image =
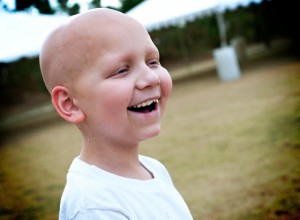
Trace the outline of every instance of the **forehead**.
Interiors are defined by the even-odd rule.
[[[118,39],[122,39],[126,35],[131,34],[135,37],[148,37],[148,33],[142,25],[132,18],[126,15],[119,12],[110,10],[109,11],[103,10],[105,11],[99,10],[91,11],[91,12],[77,16],[75,16],[67,26],[66,37],[71,39],[82,38],[84,37],[90,40],[101,40],[105,42]]]
[[[91,58],[90,56],[98,55],[116,51],[129,50],[139,49],[142,50],[157,50],[145,28],[139,23],[126,15],[116,12],[111,13],[92,13],[75,18],[72,24],[70,24],[69,31],[66,42],[75,52],[84,54],[84,57]]]

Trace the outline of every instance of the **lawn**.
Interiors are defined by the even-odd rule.
[[[157,158],[166,165],[176,185],[188,204],[195,220],[200,219],[215,220],[300,219],[300,61],[284,59],[254,63],[243,68],[241,79],[230,82],[221,82],[214,71],[210,74],[195,76],[175,82],[173,91],[164,117],[161,135],[141,144],[141,153]],[[73,126],[58,120],[16,135],[2,144],[0,148],[0,219],[50,219],[57,219],[60,198],[65,182],[65,176],[70,163],[80,150],[81,140],[78,132]]]

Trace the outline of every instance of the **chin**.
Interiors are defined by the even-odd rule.
[[[156,129],[147,130],[149,131],[145,133],[142,135],[141,141],[143,141],[154,137],[160,134],[160,127]]]

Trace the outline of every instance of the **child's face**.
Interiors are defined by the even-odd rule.
[[[92,60],[87,61],[91,66],[87,66],[81,75],[72,86],[74,101],[84,114],[85,118],[82,128],[86,130],[86,135],[102,137],[109,141],[113,141],[117,144],[127,142],[138,142],[157,135],[160,131],[161,118],[165,108],[166,103],[172,88],[172,82],[168,72],[159,64],[159,53],[146,31],[142,26],[131,19],[125,18],[117,18],[117,23],[112,22],[102,26],[90,25],[91,30],[86,39],[92,47],[88,47],[85,51],[81,51],[83,56],[89,53],[88,57]]]

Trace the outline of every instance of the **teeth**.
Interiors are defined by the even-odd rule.
[[[151,105],[153,103],[157,103],[160,101],[157,99],[152,99],[154,100],[149,100],[141,103],[137,105],[133,106],[133,108],[139,108]]]

